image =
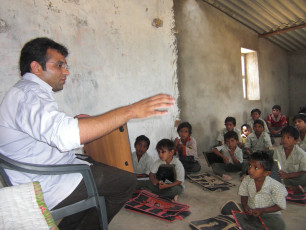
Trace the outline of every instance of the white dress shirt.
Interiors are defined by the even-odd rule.
[[[52,87],[32,73],[26,73],[9,91],[5,97],[0,107],[0,149],[1,153],[12,159],[23,162],[38,164],[80,164],[88,163],[77,159],[71,150],[82,147],[80,143],[80,138],[78,124],[78,120],[68,116],[58,110],[58,106],[54,99],[53,94]],[[41,185],[45,201],[50,210],[73,192],[82,179],[81,174],[51,175],[36,175],[7,170],[10,179],[14,185],[25,183],[32,181],[39,181]]]

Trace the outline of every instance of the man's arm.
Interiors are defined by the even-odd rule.
[[[118,108],[98,116],[78,118],[78,122],[80,133],[80,143],[83,144],[87,143],[103,136],[111,132],[122,125],[128,122],[129,120],[137,118],[144,118],[152,116],[168,114],[168,110],[161,110],[164,108],[172,107],[175,100],[169,95],[164,94],[160,94],[155,96],[139,101],[131,105]]]

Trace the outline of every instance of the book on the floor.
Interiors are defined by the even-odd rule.
[[[148,215],[161,219],[171,222],[177,219],[182,219],[189,215],[190,215],[189,206],[181,203],[175,202],[167,198],[163,197],[157,195],[144,190],[138,190],[133,196],[125,205],[125,209],[131,211]]]
[[[234,219],[232,218],[228,215],[219,215],[215,217],[212,217],[206,219],[193,221],[190,222],[190,227],[195,230],[224,230],[222,229],[231,230],[237,230],[239,229]]]
[[[219,177],[215,175],[211,175],[210,173],[206,173],[206,172],[199,175],[187,175],[187,178],[203,187],[204,190],[211,191],[224,191],[229,190],[230,186],[231,187],[236,185],[229,182],[223,180]]]
[[[268,230],[267,228],[260,217],[254,217],[253,215],[249,215],[245,213],[238,211],[234,211],[233,209],[232,213],[235,220],[240,230]]]
[[[306,192],[299,191],[297,190],[293,190],[289,188],[287,188],[288,194],[286,197],[286,200],[289,202],[301,205],[306,206]]]

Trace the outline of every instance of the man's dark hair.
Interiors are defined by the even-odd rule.
[[[177,129],[177,131],[178,133],[180,129],[184,128],[188,128],[189,134],[193,133],[192,132],[192,127],[190,123],[188,122],[184,122],[180,124]]]
[[[224,136],[224,141],[229,140],[227,139],[233,138],[238,141],[239,141],[238,136],[238,134],[234,131],[228,131]]]
[[[281,132],[281,135],[286,134],[288,134],[294,138],[294,140],[298,140],[299,138],[299,133],[298,129],[292,126],[287,126],[283,128]]]
[[[174,142],[169,139],[163,139],[159,141],[156,146],[156,150],[158,151],[164,148],[165,148],[169,151],[176,149],[174,147]]]
[[[236,125],[236,119],[233,117],[228,116],[227,118],[226,116],[225,123],[226,125],[226,122],[232,122],[235,127]]]
[[[280,111],[281,111],[281,106],[279,105],[275,105],[271,108],[273,109],[271,110],[276,109]]]
[[[28,72],[31,72],[31,68],[30,64],[34,61],[38,62],[42,67],[44,71],[46,68],[46,62],[47,62],[49,58],[47,55],[47,50],[49,49],[53,49],[57,51],[65,57],[69,56],[68,55],[68,49],[64,46],[48,38],[44,37],[39,37],[41,38],[36,38],[32,40],[31,40],[24,45],[21,51],[19,62],[19,64],[21,76]]]
[[[293,119],[294,123],[296,119],[300,119],[304,121],[306,124],[306,114],[300,113],[296,115],[295,115]]]
[[[256,124],[260,124],[263,128],[264,126],[264,122],[263,121],[258,119],[259,120],[255,120],[253,126]]]
[[[148,144],[147,145],[148,149],[150,145],[150,142],[149,138],[144,135],[141,135],[137,137],[135,141],[134,146],[136,146],[139,142],[144,141]]]
[[[260,115],[261,115],[261,111],[257,108],[256,108],[252,110],[251,113],[252,114],[256,112]]]
[[[274,161],[271,155],[270,155],[265,152],[259,151],[250,155],[249,161],[257,161],[261,164],[265,171],[271,171],[273,167]]]

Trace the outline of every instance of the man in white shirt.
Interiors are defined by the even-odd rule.
[[[47,38],[36,38],[25,44],[21,51],[19,64],[22,78],[9,90],[0,107],[0,152],[12,159],[27,163],[48,164],[72,164],[87,163],[76,158],[73,150],[81,147],[86,143],[105,135],[132,119],[166,114],[168,111],[158,109],[173,106],[174,100],[170,95],[160,94],[140,101],[128,106],[124,106],[94,117],[84,116],[69,117],[64,113],[59,111],[52,93],[62,90],[69,72],[66,60],[68,53],[67,48]],[[58,208],[77,201],[85,196],[85,185],[80,174],[46,176],[20,173],[12,171],[7,171],[10,179],[14,185],[31,181],[40,181],[48,209]],[[102,164],[92,164],[91,168],[100,194],[105,196],[109,223],[129,198],[136,184],[135,174]]]

